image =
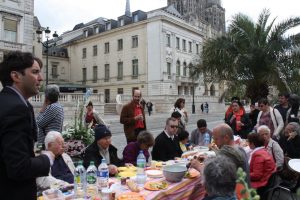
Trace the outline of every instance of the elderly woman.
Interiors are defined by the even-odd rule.
[[[255,188],[257,189],[257,193],[262,197],[266,189],[265,185],[266,186],[270,177],[276,170],[276,166],[274,161],[264,147],[264,141],[262,137],[257,133],[253,133],[253,134],[248,135],[248,140],[250,148],[253,150],[250,155],[249,161],[250,165],[250,175],[251,187]]]
[[[277,109],[273,109],[273,108],[269,106],[269,103],[267,99],[265,98],[258,100],[259,109],[261,110],[258,115],[257,119],[257,123],[256,127],[263,125],[265,125],[269,127],[271,136],[272,138],[276,138],[276,140],[279,140],[281,131],[282,131],[284,127],[284,123],[282,117],[280,113]]]
[[[208,196],[203,199],[204,200],[236,200],[235,191],[237,175],[236,174],[236,167],[234,163],[230,161],[227,157],[223,156],[218,156],[212,159],[211,159],[206,162],[204,167],[203,176],[204,186],[208,195]],[[226,174],[225,176],[223,175]]]
[[[148,149],[154,145],[154,138],[152,134],[150,132],[146,131],[143,131],[139,133],[139,134],[136,142],[130,142],[125,148],[123,152],[123,161],[126,163],[130,163],[134,165],[136,165],[137,158],[140,151],[141,150],[143,150],[144,155],[146,158],[147,163],[150,155]]]
[[[250,131],[251,124],[248,116],[244,110],[241,108],[243,107],[241,103],[240,102],[235,100],[236,101],[233,101],[231,105],[232,109],[232,112],[228,114],[229,115],[225,118],[225,122],[231,127],[234,132],[234,135],[239,135],[241,138],[246,139],[248,134]]]
[[[300,158],[300,125],[296,122],[289,122],[284,131],[284,136],[280,138],[280,139],[279,143],[282,148],[285,155],[290,158]]]
[[[263,126],[259,126],[257,130],[258,133],[262,138],[264,142],[264,146],[269,154],[272,156],[276,164],[277,168],[280,167],[282,167],[284,162],[284,156],[283,151],[278,143],[271,138],[271,131],[269,127],[265,125],[261,125]]]

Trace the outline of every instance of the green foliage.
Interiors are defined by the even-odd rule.
[[[204,44],[203,51],[203,62],[197,66],[198,71],[215,79],[226,80],[232,83],[232,85],[245,85],[247,89],[245,95],[252,100],[258,96],[263,97],[270,92],[266,88],[271,85],[275,85],[283,91],[291,92],[291,88],[298,90],[299,81],[300,59],[300,53],[299,49],[300,43],[299,35],[285,36],[287,31],[300,25],[300,17],[290,18],[275,25],[275,19],[270,20],[270,12],[267,10],[263,10],[255,24],[248,16],[242,14],[238,14],[233,17],[228,29],[226,35],[208,41]]]
[[[246,194],[247,197],[246,198],[242,198],[242,200],[259,200],[260,198],[260,197],[257,193],[255,189],[250,188],[245,180],[246,176],[246,174],[243,170],[242,168],[238,168],[237,173],[238,178],[237,179],[237,183],[241,183],[244,187],[244,188],[245,189],[241,190],[241,194],[244,195]]]

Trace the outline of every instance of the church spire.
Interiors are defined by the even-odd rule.
[[[130,7],[130,1],[128,0],[126,0],[126,6],[125,15],[129,17],[131,16]]]

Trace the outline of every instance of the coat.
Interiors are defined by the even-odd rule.
[[[256,151],[252,154],[252,157],[250,163],[250,174],[251,186],[254,188],[259,188],[267,185],[269,179],[271,175],[275,172],[276,168],[275,162],[274,161],[271,155],[263,148]]]
[[[125,105],[122,109],[120,117],[120,123],[124,125],[124,132],[127,139],[127,140],[131,141],[135,141],[136,140],[136,136],[134,131],[135,129],[135,122],[136,122],[134,118],[135,117],[134,114],[135,105],[133,101],[131,101],[131,102]],[[147,129],[146,127],[146,123],[144,109],[143,105],[141,105],[142,107],[142,114],[143,116],[145,129]]]
[[[251,130],[251,122],[248,115],[245,113],[241,116],[241,120],[240,121],[245,125],[243,126],[242,126],[240,130],[237,130],[236,125],[236,119],[231,120],[232,116],[234,115],[233,112],[229,114],[228,115],[226,119],[225,117],[225,123],[227,123],[232,129],[234,133],[234,135],[238,135],[243,139],[247,139],[248,134]]]
[[[99,148],[96,142],[93,142],[92,144],[87,147],[84,153],[83,164],[83,166],[87,169],[90,163],[90,161],[94,161],[95,166],[98,168],[98,167],[101,163],[102,157],[99,151]],[[110,160],[110,164],[117,165],[115,166],[120,166],[123,164],[122,160],[119,159],[117,155],[117,148],[116,148],[112,145],[110,145],[108,150],[109,152]]]
[[[37,129],[33,111],[30,104],[27,106],[18,93],[9,87],[5,87],[0,93],[0,102],[1,100],[0,109],[0,197],[4,200],[18,200],[16,199],[36,200],[37,191],[36,182],[36,178],[42,176],[46,176],[49,174],[50,166],[49,158],[45,155],[35,156],[33,149],[34,149],[34,143],[37,137]]]

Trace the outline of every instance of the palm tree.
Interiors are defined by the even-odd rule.
[[[269,91],[269,86],[274,85],[283,90],[291,92],[289,84],[292,78],[295,74],[299,74],[300,65],[299,64],[300,57],[299,48],[299,35],[286,36],[286,32],[300,24],[300,17],[291,18],[274,25],[275,19],[269,20],[270,16],[269,10],[264,9],[260,15],[256,24],[247,16],[243,14],[238,14],[234,16],[226,35],[207,41],[203,48],[203,62],[198,65],[198,70],[206,75],[216,77],[220,80],[227,80],[233,86],[239,84],[246,86],[246,96],[255,101],[259,98],[268,96]]]

